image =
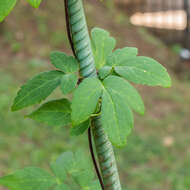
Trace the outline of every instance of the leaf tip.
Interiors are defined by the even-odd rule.
[[[11,111],[14,112],[19,110],[19,109],[14,103],[11,107]]]
[[[170,88],[172,85],[172,81],[170,77],[167,87],[166,85],[166,88]]]
[[[117,148],[122,148],[126,146],[127,144],[127,138],[126,140],[120,143],[116,143],[112,142],[112,145]]]
[[[144,116],[145,112],[145,108],[144,110],[139,111],[139,114],[142,116]]]
[[[0,17],[0,23],[3,22],[4,18],[5,17]]]
[[[166,83],[161,86],[165,88],[170,88],[172,85],[172,81],[169,75],[168,76],[168,80],[165,82]]]

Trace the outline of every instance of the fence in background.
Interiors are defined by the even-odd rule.
[[[157,35],[168,44],[179,44],[185,48],[190,49],[190,0],[115,0],[116,2],[121,8],[126,10],[131,17],[131,21],[133,24],[148,27],[153,33]]]

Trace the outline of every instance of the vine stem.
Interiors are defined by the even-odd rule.
[[[89,148],[91,155],[95,170],[101,186],[102,190],[104,190],[104,186],[102,178],[99,170],[98,165],[96,161],[95,155],[94,153],[92,141],[91,129],[89,126],[88,132],[88,136]],[[76,58],[77,58],[74,48],[74,43],[73,45],[72,38],[70,28],[69,18],[68,11],[67,6],[68,8],[68,4],[67,0],[64,0],[65,6],[65,13],[67,30],[67,34],[70,44],[72,51],[75,57]],[[82,81],[79,81],[79,85],[80,83]]]
[[[71,48],[73,53],[75,57],[76,59],[77,57],[75,51],[73,41],[72,43],[72,38],[70,28],[69,18],[68,9],[68,1],[66,0],[64,0],[65,6],[65,12],[66,24],[67,34]]]
[[[104,186],[102,178],[99,170],[98,165],[95,158],[92,142],[91,128],[89,126],[88,133],[88,137],[89,147],[91,155],[95,170],[101,186],[102,190],[104,190]],[[67,6],[68,8],[68,4],[67,0],[64,0],[65,6],[65,12],[67,33],[71,48],[73,53],[75,57],[76,58],[77,58],[74,48],[74,43],[73,45],[72,38],[70,28],[69,18],[68,11]],[[79,81],[79,85],[80,83],[82,81]]]
[[[92,142],[91,128],[89,127],[88,131],[88,135],[89,147],[93,163],[98,177],[102,190],[105,190],[104,185],[100,172],[96,161],[94,152]]]
[[[65,0],[66,19],[67,27],[68,37],[70,41],[73,52],[79,62],[80,68],[80,73],[83,78],[89,77],[97,77],[97,73],[96,71],[94,59],[91,47],[91,44],[85,17],[82,0]],[[101,125],[100,117],[94,117],[92,120],[92,126],[91,126],[93,134],[99,165],[101,171],[101,175],[96,162],[92,144],[91,129],[89,135],[89,144],[91,152],[93,162],[101,185],[103,190],[121,190],[121,187],[117,168],[114,154],[112,146],[110,142]]]

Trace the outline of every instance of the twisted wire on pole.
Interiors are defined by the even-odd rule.
[[[81,76],[85,77],[97,77],[97,74],[94,61],[89,35],[84,12],[82,0],[65,0],[66,11],[66,15],[68,20],[67,24],[69,25],[68,32],[71,45],[74,53],[79,62],[80,68],[80,72]],[[93,119],[92,124],[94,140],[100,168],[104,186],[102,186],[102,189],[109,190],[121,190],[121,187],[118,173],[114,154],[112,146],[100,123],[100,119],[101,118],[97,117]],[[93,154],[91,151],[93,159],[94,159]],[[91,139],[91,134],[89,138]],[[101,183],[101,178],[99,182]],[[92,148],[91,143],[90,146]]]
[[[84,11],[81,0],[68,0],[68,4],[67,2],[68,8],[68,12],[70,28],[71,33],[72,37],[72,41],[74,45],[74,49],[78,60],[80,65],[80,72],[83,77],[96,77],[97,75],[92,51],[91,46],[88,30],[84,13]]]
[[[103,177],[104,187],[107,190],[121,190],[121,186],[117,168],[116,162],[113,150],[112,145],[109,140],[107,136],[104,131],[103,127],[101,126],[100,119],[98,118],[93,121],[94,143],[95,141],[96,151],[98,156],[101,173]]]

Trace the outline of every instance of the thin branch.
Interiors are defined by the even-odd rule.
[[[89,126],[88,133],[89,147],[92,159],[95,169],[96,173],[100,183],[102,190],[105,190],[102,178],[99,170],[98,167],[95,157],[93,148],[92,141],[91,129]],[[73,53],[75,57],[76,59],[77,57],[75,51],[74,45],[72,39],[71,31],[70,30],[70,23],[69,19],[68,6],[68,0],[64,0],[65,6],[65,12],[66,22],[67,34],[71,47]]]
[[[91,155],[95,170],[96,170],[96,173],[98,177],[102,190],[105,190],[102,178],[100,174],[100,171],[99,171],[97,163],[95,158],[92,142],[91,127],[89,127],[88,132],[89,147]]]
[[[65,10],[66,24],[67,34],[71,47],[73,53],[75,57],[76,59],[77,57],[75,52],[74,45],[72,39],[72,37],[70,29],[69,12],[68,14],[68,0],[64,0],[65,6]]]

